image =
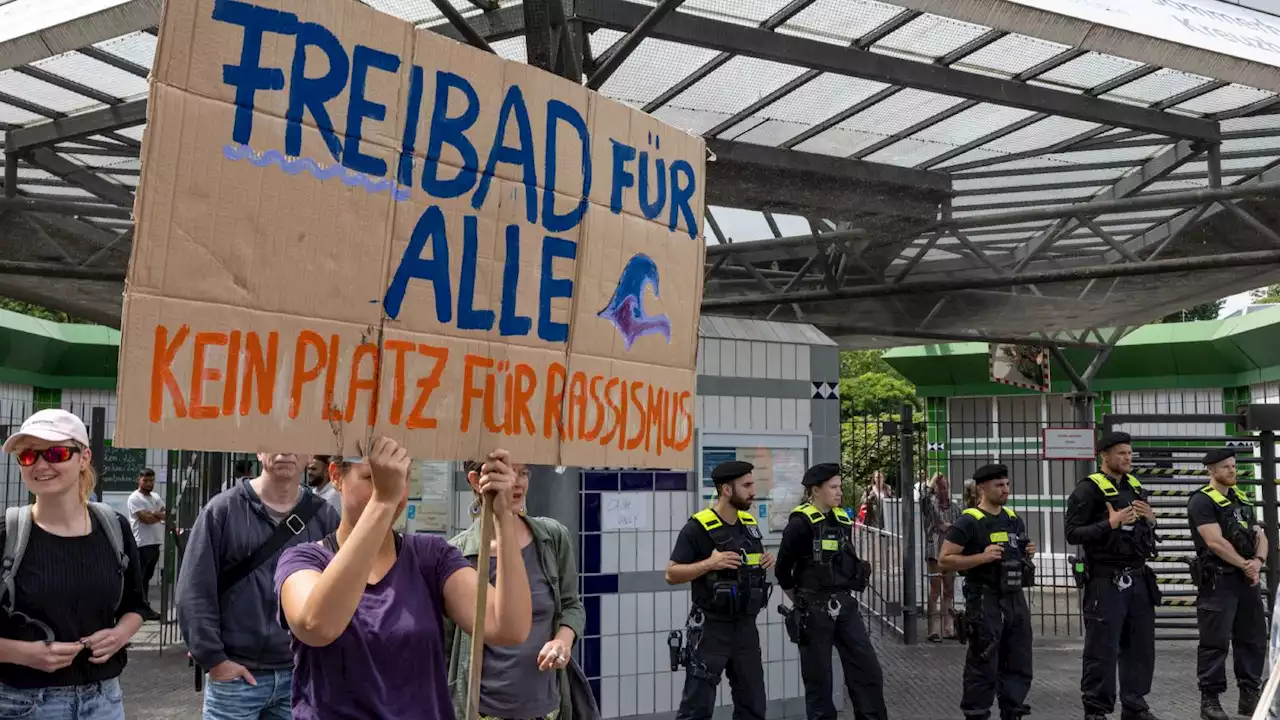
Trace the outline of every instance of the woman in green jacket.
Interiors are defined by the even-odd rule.
[[[516,525],[532,596],[533,626],[526,642],[516,647],[485,647],[479,709],[482,720],[489,718],[496,720],[595,720],[600,714],[582,671],[573,663],[572,648],[585,629],[585,612],[578,594],[578,575],[574,557],[573,540],[566,527],[553,518],[527,516],[523,509],[529,482],[529,467],[517,464],[513,468],[517,477],[511,496],[523,522]],[[449,682],[457,717],[462,720],[465,714],[472,637],[447,620],[445,632]],[[449,541],[474,565],[479,552],[479,495],[471,508],[473,521],[470,527]],[[479,477],[470,463],[467,476],[474,492]],[[492,580],[497,569],[491,566],[489,573]]]

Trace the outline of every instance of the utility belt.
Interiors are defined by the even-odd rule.
[[[1237,573],[1243,574],[1243,571],[1230,565],[1213,553],[1205,553],[1197,556],[1188,562],[1192,584],[1199,590],[1206,591],[1213,590],[1217,584],[1217,577]]]
[[[800,584],[801,592],[829,594],[843,592],[862,593],[868,588],[872,572],[872,566],[870,562],[858,558],[851,553],[841,561],[853,564],[846,573],[842,567],[838,573],[834,562],[811,565],[802,572]]]
[[[731,620],[741,617],[754,617],[765,607],[771,594],[772,585],[766,582],[762,573],[756,578],[749,578],[747,582],[733,581],[719,581],[710,583],[709,597],[698,603],[698,607],[706,616],[716,620]]]
[[[1105,578],[1117,582],[1117,587],[1126,588],[1130,585],[1126,584],[1121,587],[1119,578],[1126,577],[1130,580],[1150,571],[1143,559],[1131,565],[1090,565],[1083,556],[1069,556],[1068,559],[1077,588],[1082,589],[1092,580],[1098,578]]]
[[[797,590],[794,607],[789,609],[781,605],[777,609],[784,619],[784,626],[791,641],[800,646],[806,645],[809,639],[808,626],[811,611],[825,612],[833,622],[837,620],[844,608],[858,602],[853,591],[846,588],[828,591],[810,590]]]
[[[698,607],[694,607],[688,616],[683,634],[678,630],[669,631],[668,640],[671,668],[674,673],[683,665],[689,675],[710,683],[718,684],[720,679],[718,675],[710,671],[706,664],[698,655],[698,649],[705,636],[707,621],[726,619],[717,617]]]

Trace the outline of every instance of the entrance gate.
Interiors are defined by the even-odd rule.
[[[1276,491],[1275,439],[1272,430],[1265,430],[1255,436],[1245,428],[1262,424],[1258,406],[1246,406],[1236,414],[1110,414],[1103,416],[1102,431],[1127,430],[1136,424],[1163,423],[1223,426],[1223,435],[1173,436],[1130,432],[1133,438],[1134,473],[1152,493],[1151,502],[1157,517],[1158,557],[1152,562],[1163,597],[1156,619],[1157,638],[1163,640],[1197,640],[1196,591],[1191,582],[1189,564],[1195,555],[1186,509],[1189,498],[1208,482],[1208,473],[1199,460],[1211,449],[1229,447],[1237,450],[1239,485],[1257,504],[1267,531],[1270,556],[1265,585],[1269,611],[1274,597],[1276,558]]]
[[[1078,549],[1066,543],[1063,525],[1066,499],[1080,479],[1097,467],[1092,461],[1055,461],[1043,459],[1043,430],[1055,427],[1079,427],[1067,397],[1047,395],[988,398],[953,398],[937,407],[932,400],[923,421],[908,405],[898,416],[855,419],[845,423],[844,467],[848,484],[863,486],[877,470],[884,472],[894,490],[875,524],[860,525],[854,530],[860,555],[874,564],[872,581],[862,600],[866,617],[877,620],[881,630],[912,644],[926,636],[943,613],[943,602],[931,602],[924,506],[915,500],[915,484],[941,472],[950,478],[950,498],[964,508],[963,481],[979,466],[993,461],[1010,467],[1013,494],[1010,506],[1025,520],[1031,539],[1038,546],[1036,586],[1027,591],[1036,635],[1055,637],[1078,637],[1084,634],[1078,595],[1067,559]],[[1196,591],[1190,581],[1189,562],[1194,555],[1186,513],[1187,499],[1208,481],[1200,459],[1211,448],[1236,447],[1242,487],[1252,491],[1268,534],[1270,551],[1265,582],[1269,609],[1278,572],[1275,428],[1280,427],[1280,405],[1240,405],[1235,413],[1109,413],[1102,415],[1099,431],[1121,430],[1133,435],[1135,474],[1152,493],[1151,503],[1157,515],[1158,557],[1152,562],[1163,596],[1157,619],[1157,639],[1177,641],[1197,640],[1195,616]],[[857,514],[862,492],[850,497],[846,487],[846,503]],[[880,458],[889,449],[894,456]]]

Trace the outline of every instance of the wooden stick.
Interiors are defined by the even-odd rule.
[[[1270,677],[1266,686],[1262,693],[1256,709],[1252,716],[1252,720],[1266,720],[1280,684],[1280,667],[1274,667],[1270,669]]]
[[[490,547],[494,533],[493,494],[485,493],[482,497],[479,552],[477,558],[478,576],[470,662],[468,695],[466,720],[475,720],[479,715],[479,703],[482,673],[487,603],[487,593],[489,586]]]

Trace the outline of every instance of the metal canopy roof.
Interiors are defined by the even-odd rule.
[[[1060,344],[1099,347],[1120,336],[1095,330],[1135,325],[1198,302],[1280,281],[1280,99],[1280,42],[1227,53],[1230,37],[1280,37],[1280,18],[1212,0],[1164,2],[1217,34],[1200,44],[1091,20],[1087,0],[674,0],[364,0],[379,10],[575,79],[708,140],[708,253],[704,309],[707,313],[811,322],[848,347],[943,339],[1051,339]],[[117,326],[145,117],[146,81],[155,49],[160,0],[0,0],[0,130],[4,130],[4,198],[0,199],[0,292]]]

